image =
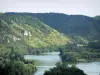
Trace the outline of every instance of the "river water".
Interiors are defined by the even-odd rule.
[[[39,63],[36,67],[37,67],[37,73],[36,71],[35,75],[43,75],[45,71],[45,70],[49,70],[51,68],[55,67],[55,65],[56,63],[61,61],[60,57],[59,56],[59,52],[50,52],[48,53],[43,53],[43,55],[25,55],[24,58],[27,59],[37,60]],[[80,63],[76,64],[77,67],[81,69],[88,75],[99,75],[100,73],[100,62],[90,62],[88,63]]]

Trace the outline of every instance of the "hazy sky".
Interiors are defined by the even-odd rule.
[[[40,12],[56,12],[68,14],[70,15],[71,14],[78,14],[90,16],[100,15],[100,0],[0,0],[0,12],[34,12],[32,13]]]

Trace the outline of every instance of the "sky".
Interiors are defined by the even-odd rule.
[[[84,15],[94,17],[92,16],[100,15],[100,0],[0,0],[0,12],[24,12],[39,13],[49,12],[64,13],[70,15],[75,15],[79,14],[80,15]]]

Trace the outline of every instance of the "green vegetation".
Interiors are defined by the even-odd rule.
[[[77,40],[80,41],[80,39],[77,39],[81,37],[82,38],[85,40],[87,40],[88,43],[88,41],[99,40],[100,38],[100,34],[99,36],[100,32],[100,16],[92,17],[81,15],[68,15],[61,13],[35,13],[37,14],[33,13],[35,14],[26,13],[28,14],[36,17],[43,22],[53,28],[60,32],[65,34],[77,42]]]
[[[27,60],[26,60],[22,57],[26,54],[39,54],[43,52],[50,52],[59,50],[60,52],[60,56],[63,62],[78,62],[83,61],[81,62],[94,61],[100,61],[100,34],[100,16],[92,17],[85,16],[81,15],[68,15],[60,13],[14,13],[10,12],[8,13],[0,13],[0,74],[5,75],[30,75],[35,73],[36,69],[35,65],[35,61]],[[66,75],[64,74],[71,75],[86,75],[83,71],[78,69],[78,68],[71,66],[73,67],[68,67],[67,65],[61,64],[59,65],[58,65],[49,71],[46,71],[44,75]]]
[[[0,74],[3,75],[31,75],[35,73],[36,72],[35,59],[34,61],[30,60],[25,60],[23,56],[26,54],[39,54],[43,52],[54,51],[56,51],[60,46],[64,45],[69,41],[68,37],[64,35],[63,37],[61,33],[60,33],[54,29],[48,26],[42,22],[38,19],[34,17],[28,15],[20,14],[14,14],[0,13]]]
[[[100,20],[100,14],[99,16],[95,16],[94,18]]]
[[[24,60],[23,55],[21,55],[18,53],[14,51],[14,47],[11,47],[11,50],[9,54],[7,53],[4,55],[0,54],[0,74],[3,75],[31,75],[35,73],[36,71],[36,67],[33,61],[29,62],[31,61],[28,61]]]
[[[37,18],[44,23],[60,32],[61,33],[62,33],[68,36],[73,40],[76,42],[78,41],[76,40],[81,41],[83,42],[84,40],[88,42],[91,41],[96,40],[100,40],[100,34],[99,36],[100,30],[100,19],[99,19],[100,17],[98,16],[92,17],[81,15],[68,15],[61,13],[16,13],[10,12],[5,14],[12,15],[17,15],[15,14],[24,16],[27,15],[32,17],[36,17]]]
[[[67,36],[63,36],[58,32],[54,29],[48,26],[42,22],[38,19],[34,17],[27,15],[22,14],[24,13],[20,14],[12,14],[4,13],[0,15],[0,52],[9,52],[10,47],[13,46],[14,46],[16,51],[22,54],[36,54],[46,51],[55,51],[56,48],[56,51],[58,47],[62,45],[65,45],[69,40]]]
[[[67,67],[69,66],[64,63],[62,64],[58,62],[56,65],[58,67],[55,67],[49,70],[50,71],[45,71],[44,75],[86,75],[83,71],[74,66],[70,67]]]
[[[48,26],[35,17],[30,16],[30,15],[19,14],[15,13],[17,14],[0,13],[0,74],[3,75],[31,75],[35,73],[36,72],[35,59],[34,61],[30,60],[25,60],[23,56],[26,54],[39,54],[43,52],[54,51],[56,51],[59,47],[68,43],[69,41],[68,37],[64,35],[63,35],[54,29]]]
[[[90,42],[86,45],[80,44],[74,44],[76,43],[70,44],[68,44],[62,48],[59,48],[60,54],[61,57],[63,62],[82,62],[95,61],[100,61],[100,42]]]

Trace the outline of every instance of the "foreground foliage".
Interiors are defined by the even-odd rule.
[[[23,56],[15,52],[13,47],[12,46],[10,54],[6,55],[2,55],[4,56],[0,55],[0,75],[31,75],[35,73],[36,69],[36,67],[33,61],[29,62],[31,61],[28,61],[24,60]]]
[[[57,62],[57,67],[55,67],[49,70],[50,71],[45,71],[44,75],[86,75],[83,71],[74,66],[70,67],[69,68],[66,64],[62,63],[64,64],[58,63]]]

